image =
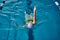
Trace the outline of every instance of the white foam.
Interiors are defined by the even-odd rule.
[[[56,0],[55,2],[56,6],[59,6],[59,4]]]
[[[5,4],[1,3],[0,6],[3,6]]]

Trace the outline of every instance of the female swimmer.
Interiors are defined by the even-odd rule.
[[[32,28],[32,27],[36,22],[36,6],[34,6],[34,13],[33,18],[31,14],[30,15],[26,13],[25,14],[26,24],[27,28]]]

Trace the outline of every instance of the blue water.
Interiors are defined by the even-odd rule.
[[[33,30],[34,40],[60,40],[60,12],[59,8],[55,5],[53,0],[12,0],[14,1],[10,0],[6,0],[5,4],[4,5],[1,13],[0,14],[0,40],[28,40],[28,29],[24,28],[22,28],[17,25],[14,26],[13,23],[18,23],[16,24],[23,25],[25,22],[25,16],[24,12],[27,11],[28,14],[33,13],[33,10],[35,4],[37,8],[36,13],[36,15],[37,19],[36,17],[37,21],[36,24],[32,27],[34,27]],[[2,1],[3,0],[0,0],[0,4]],[[59,0],[56,1],[59,1],[60,2]]]

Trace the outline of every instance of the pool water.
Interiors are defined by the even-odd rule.
[[[35,25],[32,27],[34,27],[33,30],[34,40],[60,40],[60,9],[55,5],[53,0],[6,0],[6,1],[3,7],[2,12],[0,12],[0,40],[28,40],[28,29],[26,28],[22,28],[22,25],[26,24],[25,23],[25,13],[23,12],[27,11],[28,14],[32,13],[33,15],[33,9],[35,4],[37,8],[36,13],[36,20],[37,20]],[[0,4],[2,1],[3,0],[0,0]],[[60,1],[58,0],[56,1],[59,1],[60,4]]]

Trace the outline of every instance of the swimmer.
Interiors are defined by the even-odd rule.
[[[30,13],[30,15],[25,12],[25,14],[26,24],[27,28],[32,28],[33,25],[36,24],[36,6],[34,6],[34,12],[33,17]]]
[[[2,9],[4,4],[5,4],[5,0],[2,1],[4,2],[0,3],[0,13]]]
[[[20,25],[16,23],[13,23],[14,26],[18,26],[17,25],[22,28],[22,27],[25,28],[25,27],[28,28],[32,28],[33,25],[36,24],[36,6],[34,6],[34,10],[33,17],[30,13],[30,15],[25,12],[25,22],[27,22],[23,25]]]

